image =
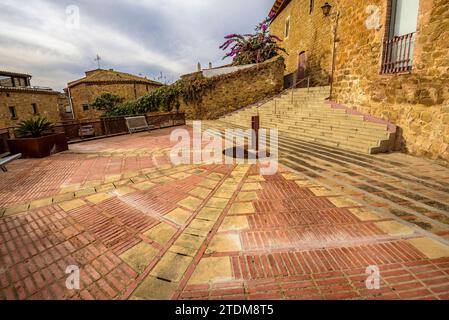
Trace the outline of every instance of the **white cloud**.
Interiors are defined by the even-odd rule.
[[[75,2],[80,8],[80,30],[71,30],[66,28],[66,7],[59,2],[48,0],[32,0],[25,2],[9,0],[0,0],[0,69],[30,73],[34,75],[33,84],[53,87],[61,90],[66,83],[83,75],[84,71],[95,67],[94,57],[98,53],[103,57],[103,67],[113,67],[126,72],[155,74],[160,71],[171,74],[175,77],[193,70],[199,60],[205,65],[210,61],[219,64],[222,54],[218,48],[224,35],[229,32],[247,32],[249,27],[256,24],[270,6],[272,0],[235,0],[231,1],[219,0],[163,0],[119,0],[87,2]],[[130,8],[149,18],[138,24],[133,24],[135,17],[130,14]],[[106,5],[108,10],[96,9]],[[121,17],[120,21],[115,21],[117,17]]]

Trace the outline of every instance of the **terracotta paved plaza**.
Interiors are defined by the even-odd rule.
[[[40,160],[18,160],[8,166],[9,172],[0,175],[0,299],[410,299],[449,299],[449,247],[447,243],[448,230],[445,220],[432,216],[432,204],[417,198],[416,208],[421,202],[429,209],[417,218],[435,219],[435,229],[416,222],[407,211],[385,202],[373,202],[362,193],[354,191],[345,176],[327,181],[332,165],[326,166],[323,159],[315,161],[314,177],[303,168],[306,160],[282,157],[281,163],[297,162],[296,172],[283,167],[273,176],[260,176],[258,165],[192,165],[172,166],[169,157],[171,129],[73,144],[68,152]],[[384,161],[407,164],[397,171],[409,176],[413,171],[433,177],[428,183],[441,185],[435,192],[424,186],[422,193],[441,204],[448,202],[449,170],[434,163],[400,154],[366,157],[376,165]],[[66,288],[66,268],[73,265],[81,269],[81,289],[72,291]],[[378,266],[381,274],[380,289],[369,290],[365,284],[367,266]],[[379,173],[373,180],[383,179],[392,185],[411,183],[405,179],[392,178],[386,173]],[[449,214],[440,205],[438,213],[444,218]],[[350,175],[351,167],[347,167],[343,175]],[[320,166],[329,171],[319,171]]]

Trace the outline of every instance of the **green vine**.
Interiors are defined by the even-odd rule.
[[[171,85],[167,86],[161,87],[145,95],[134,101],[124,103],[114,107],[109,108],[104,115],[109,117],[116,116],[129,116],[162,111],[169,112],[173,111],[174,109],[179,110],[181,103],[181,99],[188,104],[192,103],[197,104],[201,103],[203,94],[213,86],[213,80],[202,77],[194,77],[191,79],[182,79]]]

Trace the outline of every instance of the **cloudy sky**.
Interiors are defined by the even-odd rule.
[[[224,53],[218,48],[223,41],[223,36],[230,33],[250,33],[256,24],[266,16],[274,0],[94,0],[29,0],[25,1],[9,0],[0,0],[0,70],[5,70],[33,74],[32,84],[61,90],[67,82],[83,77],[84,71],[97,68],[97,64],[94,60],[98,52],[101,57],[101,67],[144,75],[154,79],[162,72],[168,81],[174,81],[182,74],[194,71],[198,62],[207,67],[210,61],[216,66],[225,63],[221,59]]]

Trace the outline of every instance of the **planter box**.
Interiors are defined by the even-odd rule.
[[[47,157],[53,154],[68,150],[68,146],[67,139],[64,133],[59,133],[36,138],[27,138],[9,139],[8,144],[11,154],[21,153],[23,158],[42,158]]]

